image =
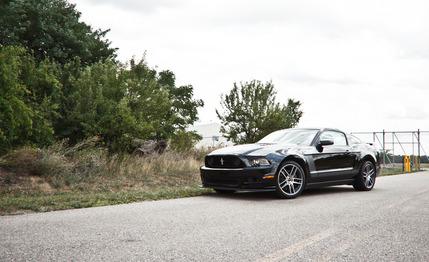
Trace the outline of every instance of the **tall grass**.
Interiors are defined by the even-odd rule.
[[[152,199],[163,199],[199,195],[211,191],[200,188],[199,168],[207,151],[203,150],[195,150],[184,152],[167,151],[160,155],[156,154],[143,157],[129,154],[118,154],[112,155],[101,147],[97,147],[96,141],[88,140],[69,148],[65,142],[59,142],[49,147],[41,149],[25,147],[12,151],[0,158],[0,214],[17,213],[28,210],[37,211],[47,211],[61,209],[96,206],[131,202]]]
[[[195,186],[199,184],[199,169],[206,151],[198,151],[182,152],[168,151],[160,155],[156,154],[143,157],[135,155],[125,154],[110,155],[105,149],[91,145],[91,141],[87,141],[69,148],[64,141],[43,149],[37,149],[29,147],[25,147],[15,150],[0,158],[0,191],[6,191],[22,190],[22,186],[26,184],[26,189],[39,190],[38,183],[34,184],[35,179],[46,188],[46,182],[51,187],[50,191],[58,191],[89,190],[93,192],[106,191],[120,191],[132,189],[144,189],[180,186]]]

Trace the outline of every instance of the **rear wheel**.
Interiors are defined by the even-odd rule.
[[[375,165],[370,161],[366,161],[362,164],[359,175],[355,178],[353,185],[354,188],[359,191],[370,191],[374,186],[375,185],[376,173]]]
[[[281,166],[278,171],[276,175],[276,191],[278,196],[282,198],[291,199],[296,197],[300,195],[304,189],[305,185],[305,174],[302,168],[297,162],[293,161],[285,161]]]
[[[214,189],[216,193],[223,194],[231,194],[236,192],[236,190],[219,189],[218,189]]]

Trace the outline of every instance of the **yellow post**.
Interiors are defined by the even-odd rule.
[[[411,159],[409,155],[408,158],[408,172],[411,172]]]
[[[405,173],[407,173],[411,172],[411,165],[410,156],[406,155],[404,155],[403,158],[403,169]]]
[[[411,161],[410,156],[406,156],[406,161],[405,165],[406,164],[405,166],[407,170],[406,172],[410,173],[411,171]]]
[[[408,158],[408,172],[411,172],[411,159],[409,155]]]

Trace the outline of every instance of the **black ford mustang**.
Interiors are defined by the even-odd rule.
[[[205,157],[205,164],[200,170],[203,186],[215,189],[219,193],[230,193],[240,190],[275,190],[281,198],[293,198],[299,196],[305,188],[346,184],[352,185],[356,190],[369,191],[374,187],[376,177],[380,169],[380,159],[378,151],[370,144],[363,143],[357,138],[336,129],[323,128],[325,129],[286,129],[273,132],[254,144],[237,145],[216,150]]]

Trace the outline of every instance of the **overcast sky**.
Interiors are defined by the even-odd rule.
[[[278,101],[286,103],[288,98],[301,100],[304,114],[299,126],[303,127],[324,126],[335,127],[349,131],[397,130],[422,129],[429,130],[429,1],[374,1],[343,1],[272,0],[248,1],[219,0],[213,1],[191,0],[71,0],[82,13],[82,19],[95,28],[111,29],[108,37],[119,50],[119,59],[125,61],[133,56],[141,57],[146,50],[147,62],[160,70],[169,69],[175,73],[179,84],[193,84],[196,97],[205,100],[205,106],[200,112],[201,123],[217,121],[215,108],[219,108],[220,94],[228,91],[234,82],[256,79],[273,82],[278,92]]]

